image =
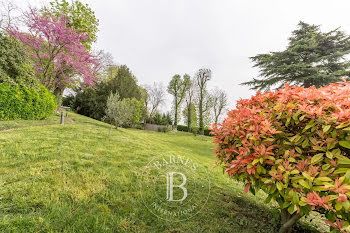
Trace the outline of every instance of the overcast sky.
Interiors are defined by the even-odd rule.
[[[320,24],[322,30],[328,30],[339,27],[350,34],[350,1],[302,0],[257,0],[253,1],[245,0],[238,1],[232,0],[108,0],[80,0],[89,5],[95,12],[100,24],[96,47],[112,53],[115,60],[118,64],[125,64],[130,67],[140,84],[156,82],[161,82],[166,86],[174,74],[182,74],[187,73],[192,76],[199,68],[211,68],[213,76],[209,84],[209,89],[217,86],[223,89],[228,93],[230,101],[230,108],[234,107],[235,101],[241,98],[248,98],[253,92],[247,87],[238,85],[257,76],[257,70],[253,68],[249,58],[259,53],[280,50],[286,47],[288,38],[300,20],[313,24]],[[34,5],[50,1],[34,0],[28,2]],[[24,7],[28,1],[17,0]]]

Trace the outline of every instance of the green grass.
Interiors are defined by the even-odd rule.
[[[60,120],[60,116],[59,113],[55,113],[55,115],[53,115],[46,119],[40,120],[18,120],[4,121],[0,121],[0,131],[4,131],[10,129],[26,127],[32,126],[49,125],[55,124],[59,124]],[[65,123],[71,123],[73,122],[69,119],[65,121],[67,122]]]
[[[109,136],[110,125],[71,113],[72,122],[63,126],[58,124],[60,116],[55,116],[43,121],[16,121],[0,122],[0,232],[269,232],[275,232],[278,227],[278,213],[274,204],[264,204],[264,194],[259,193],[255,196],[243,194],[243,185],[230,179],[218,168],[214,167],[213,145],[210,137],[196,136],[181,132],[162,133],[132,129],[112,129]],[[140,178],[144,173],[145,167],[153,156],[177,154],[192,158],[208,168],[211,185],[210,197],[200,213],[189,219],[180,223],[168,222],[155,217],[144,205],[140,195]],[[327,232],[327,228],[317,217],[309,223],[312,218],[304,219],[298,229],[299,232],[309,232],[306,228]],[[146,186],[151,184],[152,180],[142,180]]]

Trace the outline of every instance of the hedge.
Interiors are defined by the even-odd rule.
[[[177,130],[180,131],[189,132],[188,129],[188,127],[184,125],[177,125]],[[211,130],[209,129],[204,129],[204,135],[207,136],[213,136],[210,134]]]
[[[54,95],[52,94],[41,84],[37,87],[26,87],[19,85],[13,85],[9,83],[0,83],[0,120],[28,119],[42,119],[46,118],[51,115],[54,111],[56,107],[56,101]]]
[[[177,125],[177,130],[180,131],[188,132],[188,127],[183,125]]]

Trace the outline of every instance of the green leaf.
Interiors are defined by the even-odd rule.
[[[294,174],[293,175],[301,173],[300,172],[300,171],[296,169],[295,169],[291,171],[290,174]]]
[[[277,182],[276,185],[277,188],[280,192],[283,188],[283,185],[279,182]]]
[[[315,164],[323,160],[323,157],[324,153],[320,153],[316,154],[316,155],[312,157],[311,162],[313,164]]]
[[[336,145],[337,144],[335,140],[332,141],[327,144],[327,148],[328,150],[333,149]]]
[[[308,189],[310,189],[310,187],[309,183],[302,179],[300,181],[299,179],[299,184]]]
[[[282,209],[283,209],[287,208],[290,204],[290,202],[284,202],[282,205]]]
[[[335,209],[338,211],[342,209],[342,203],[338,202],[335,206]]]
[[[350,208],[350,204],[349,200],[346,201],[342,203],[342,204],[344,208],[344,209],[348,210]]]
[[[323,165],[322,166],[323,171],[324,170],[328,170],[330,168],[330,164],[325,164]]]
[[[300,206],[306,206],[307,204],[307,202],[303,200],[302,199],[299,203]]]
[[[273,195],[267,195],[269,196],[265,199],[265,203],[267,203],[271,202],[271,201],[273,197]]]
[[[350,124],[348,123],[343,123],[339,125],[335,128],[338,129],[343,128],[348,126]]]
[[[345,176],[346,182],[349,183],[350,179],[350,169],[346,172]]]
[[[340,174],[345,173],[350,169],[348,168],[340,168],[336,170],[332,173],[335,174]]]
[[[252,163],[254,165],[260,161],[258,158],[256,159],[254,159]]]
[[[315,123],[314,122],[310,122],[310,123],[306,125],[307,126],[303,129],[303,133],[304,132],[315,125]]]
[[[327,177],[319,177],[314,180],[317,181],[315,180],[325,182],[330,182],[333,180],[331,178]]]
[[[302,154],[302,149],[300,147],[296,147],[295,150],[300,154]]]
[[[327,151],[326,154],[327,158],[332,159],[333,158],[333,154],[329,151]]]
[[[308,174],[306,172],[302,172],[303,176],[308,179],[308,180],[313,181],[313,177],[312,177]]]
[[[293,192],[293,197],[292,201],[294,204],[298,204],[299,202],[299,198],[297,193],[295,192]]]
[[[291,215],[292,214],[296,211],[295,205],[291,205],[288,207],[288,211]]]
[[[325,186],[315,186],[314,185],[313,190],[318,192],[322,191],[326,191],[327,189],[323,187]]]
[[[323,127],[323,132],[327,133],[326,132],[331,128],[331,125],[327,125]]]
[[[309,144],[309,140],[306,138],[302,144],[302,148],[304,148],[308,146]]]
[[[339,142],[340,146],[344,147],[348,149],[350,149],[350,141],[341,141]]]
[[[350,163],[350,159],[344,156],[338,156],[338,163],[344,165],[349,165]]]
[[[341,150],[339,149],[334,149],[333,151],[332,149],[332,154],[336,157],[340,155],[341,154]]]

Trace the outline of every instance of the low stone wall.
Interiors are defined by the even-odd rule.
[[[171,130],[172,128],[171,126],[159,125],[146,123],[145,125],[144,123],[144,128],[145,130],[149,130],[158,132],[163,130],[164,128],[168,128],[168,130]]]

